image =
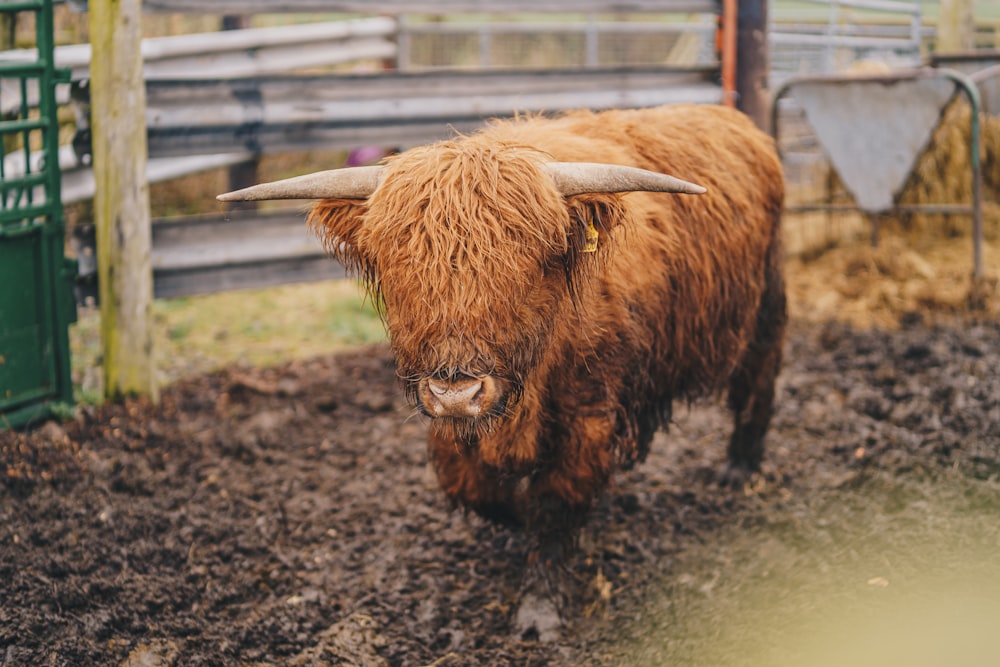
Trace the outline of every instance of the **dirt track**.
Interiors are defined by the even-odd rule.
[[[722,461],[729,418],[713,406],[679,409],[670,436],[659,436],[649,461],[619,478],[618,487],[596,508],[570,564],[577,586],[561,640],[546,644],[512,635],[509,626],[526,545],[520,536],[448,510],[425,463],[424,422],[404,403],[384,347],[258,370],[234,368],[172,384],[156,409],[138,402],[85,410],[75,422],[0,435],[0,463],[6,472],[0,490],[0,665],[396,665],[799,664],[809,650],[775,627],[807,616],[820,600],[840,599],[844,609],[881,609],[869,596],[879,592],[921,596],[921,574],[942,571],[956,581],[973,580],[979,590],[1000,589],[1000,565],[992,555],[1000,545],[1000,324],[929,326],[913,321],[900,332],[856,331],[839,324],[793,326],[764,473],[741,491],[726,491],[709,482],[709,471]]]

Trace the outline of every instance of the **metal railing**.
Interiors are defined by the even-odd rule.
[[[836,110],[836,124],[826,123],[824,144],[836,167],[839,159],[841,180],[854,194],[855,204],[835,205],[828,202],[790,206],[786,204],[785,211],[859,210],[865,213],[872,225],[872,244],[878,244],[880,217],[901,212],[919,212],[969,215],[972,221],[973,261],[973,278],[983,278],[983,245],[981,137],[981,105],[977,81],[954,70],[922,68],[879,75],[806,77],[789,80],[778,89],[772,111],[772,127],[776,141],[780,144],[779,110],[781,98],[798,93],[813,98],[812,109]],[[932,130],[940,120],[947,105],[959,92],[965,96],[970,106],[969,157],[970,201],[966,204],[937,203],[901,204],[897,199],[903,181],[915,163],[921,142],[912,140],[929,133],[922,121],[933,120]],[[859,123],[852,124],[852,115],[863,115],[869,120],[874,118],[880,121],[876,127],[869,124],[862,131]],[[904,137],[902,141],[879,144],[875,135]],[[996,76],[996,67],[979,73],[978,79],[985,80]],[[907,85],[908,97],[885,95],[885,90],[900,91]],[[928,112],[907,115],[905,110],[923,105]],[[894,170],[898,171],[896,181],[888,178]],[[856,101],[863,98],[867,103],[863,109]],[[892,131],[885,130],[890,123],[896,124]],[[855,136],[868,141],[851,142]],[[906,171],[895,169],[902,165]]]
[[[0,162],[0,428],[20,425],[48,413],[55,404],[72,402],[67,326],[75,319],[70,285],[76,267],[64,258],[64,221],[60,194],[61,182],[56,156],[59,150],[57,110],[53,92],[57,81],[68,81],[68,73],[53,66],[53,14],[51,0],[24,0],[0,4],[0,13],[34,12],[38,49],[36,59],[27,62],[0,60],[0,76],[24,91],[34,81],[41,93],[34,109],[23,94],[19,106],[0,117],[0,146],[23,156],[25,168],[15,174],[7,170],[6,162]],[[31,164],[30,155],[33,147],[44,159]]]
[[[788,78],[796,76],[830,74],[842,71],[858,60],[875,59],[894,66],[915,67],[922,61],[924,40],[932,31],[923,27],[920,3],[894,0],[802,0],[814,6],[811,12],[800,9],[771,13],[769,36],[771,47],[771,88],[776,91]]]

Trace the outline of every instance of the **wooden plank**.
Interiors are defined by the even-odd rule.
[[[329,21],[298,25],[243,29],[224,32],[190,34],[145,38],[141,45],[145,78],[221,78],[285,72],[297,68],[331,65],[365,58],[380,58],[395,54],[396,20],[386,17],[373,17],[362,19]],[[91,52],[91,44],[74,44],[55,47],[55,65],[72,70],[72,80],[87,79]],[[30,65],[37,57],[34,48],[6,50],[0,49],[0,61],[10,66]],[[18,87],[4,79],[2,105],[4,111],[17,110],[20,100]],[[37,104],[37,89],[29,86],[29,99]]]
[[[347,277],[344,269],[337,261],[325,256],[282,258],[239,264],[191,267],[181,271],[162,269],[155,270],[155,294],[157,298],[170,298],[227,291],[238,289],[251,289],[298,283],[337,279]]]
[[[308,232],[303,211],[297,208],[266,212],[238,211],[224,216],[208,215],[154,221],[152,262],[155,298],[164,298],[341,278],[346,276],[344,267],[327,255],[321,244]]]
[[[306,43],[282,46],[271,46],[241,50],[222,51],[146,62],[146,79],[182,79],[231,78],[280,74],[308,68],[326,67],[351,62],[395,57],[397,50],[395,43],[388,39],[376,38],[354,38],[347,40],[331,40],[321,43]]]
[[[503,14],[528,12],[533,13],[618,13],[622,12],[663,13],[715,13],[716,6],[715,0],[548,0],[542,4],[534,0],[506,0],[502,3],[486,0],[390,0],[374,3],[369,0],[284,0],[278,4],[271,0],[145,0],[146,11],[165,13],[228,14],[252,14],[310,12],[404,14],[443,14],[466,13]]]
[[[155,399],[158,395],[153,350],[152,290],[150,214],[146,168],[147,154],[144,124],[145,92],[142,76],[141,37],[141,0],[94,3],[90,15],[91,42],[93,46],[91,69],[91,121],[95,184],[94,214],[97,231],[97,250],[102,329],[104,388],[106,398],[117,399],[128,394],[145,394]]]
[[[317,242],[307,238],[303,213],[253,215],[250,211],[238,213],[240,219],[198,218],[179,221],[153,221],[154,244],[152,253],[154,297],[168,298],[342,278],[347,277],[344,267],[325,253]],[[77,295],[79,302],[93,304],[93,276],[91,263],[81,261]],[[93,257],[93,230],[83,224],[73,229],[75,247],[81,258]]]
[[[239,211],[223,216],[197,216],[171,220],[158,220],[153,223],[153,248],[151,259],[154,270],[180,271],[202,267],[248,264],[294,258],[315,258],[326,257],[325,251],[317,240],[309,233],[305,223],[305,214],[300,210],[260,213],[253,211]]]
[[[351,148],[364,145],[405,146],[450,136],[453,128],[466,131],[480,125],[485,118],[511,115],[517,112],[553,112],[576,108],[630,108],[680,102],[719,103],[722,93],[713,78],[717,68],[659,68],[570,70],[565,71],[382,73],[375,75],[269,78],[240,81],[150,82],[147,121],[150,153],[157,156],[216,152],[242,147],[252,151],[276,152],[310,148]]]
[[[206,215],[154,220],[152,224],[152,244],[153,290],[156,298],[170,298],[240,289],[268,287],[285,284],[326,280],[347,277],[344,267],[326,254],[320,243],[310,234],[305,224],[305,215],[302,207],[263,212],[239,211],[224,215]],[[73,230],[73,244],[80,262],[77,296],[81,303],[97,297],[92,288],[95,268],[89,259],[94,255],[95,240],[93,225],[76,225]]]

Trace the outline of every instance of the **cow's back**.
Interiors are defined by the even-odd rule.
[[[772,141],[742,113],[720,106],[680,105],[652,109],[573,113],[555,120],[506,125],[510,140],[540,148],[559,160],[624,164],[666,173],[706,186],[704,195],[633,193],[622,195],[628,217],[612,227],[598,250],[604,254],[580,291],[580,305],[556,333],[566,362],[552,382],[553,394],[565,393],[565,386],[600,381],[626,421],[618,445],[627,460],[641,455],[654,429],[669,415],[671,401],[723,391],[755,333],[757,316],[770,271],[779,256],[778,222],[783,194],[781,166]]]

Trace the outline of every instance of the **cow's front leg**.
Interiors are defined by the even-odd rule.
[[[568,600],[574,596],[576,583],[568,567],[567,558],[576,544],[580,529],[595,499],[607,485],[614,463],[613,448],[611,442],[613,423],[607,414],[591,412],[577,417],[567,428],[568,436],[560,439],[565,449],[552,453],[547,467],[521,480],[516,490],[516,502],[523,516],[531,544],[522,581],[519,604],[514,618],[514,629],[522,638],[535,637],[545,642],[556,639],[562,624]]]
[[[557,498],[542,498],[534,497],[529,515],[528,531],[530,543],[518,595],[517,606],[513,620],[513,631],[522,639],[537,639],[546,643],[559,638],[569,600],[572,596],[573,582],[571,573],[567,566],[567,557],[575,543],[586,509],[568,505]]]

